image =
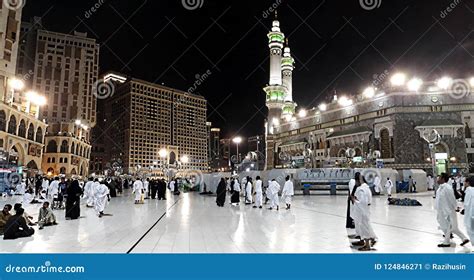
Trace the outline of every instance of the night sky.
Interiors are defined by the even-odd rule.
[[[250,136],[263,132],[263,125],[266,112],[263,88],[268,82],[268,41],[266,37],[274,15],[267,16],[271,6],[278,6],[278,16],[283,31],[289,38],[289,43],[296,60],[294,76],[294,99],[301,107],[310,108],[331,97],[333,93],[355,94],[373,82],[377,75],[401,70],[429,81],[446,74],[456,77],[467,77],[474,74],[474,0],[455,1],[429,0],[410,1],[402,0],[365,0],[381,4],[377,9],[365,10],[357,0],[328,0],[324,1],[290,0],[275,1],[253,0],[230,1],[218,0],[188,0],[188,4],[197,3],[203,5],[193,10],[186,9],[181,0],[106,0],[102,1],[28,0],[24,9],[23,20],[27,20],[33,16],[42,16],[44,26],[47,30],[70,33],[74,30],[86,32],[101,44],[100,71],[115,70],[132,76],[187,91],[199,76],[207,72],[211,73],[196,90],[209,101],[208,118],[215,126],[223,129],[223,136],[241,135]],[[95,13],[90,9],[95,5],[100,6]],[[448,11],[450,5],[455,8]]]

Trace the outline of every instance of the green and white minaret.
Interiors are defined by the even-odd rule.
[[[275,127],[280,125],[280,119],[282,115],[282,111],[285,100],[285,97],[287,93],[287,89],[283,86],[282,79],[282,65],[283,49],[285,40],[285,36],[281,31],[279,22],[276,17],[272,24],[272,29],[268,34],[270,54],[270,71],[269,84],[264,89],[266,96],[266,105],[269,110],[267,120],[267,134],[273,134]]]
[[[286,47],[284,48],[284,52],[283,57],[281,61],[282,77],[282,83],[286,90],[286,94],[284,100],[284,104],[282,108],[282,117],[286,119],[287,121],[291,120],[295,113],[296,104],[293,100],[292,91],[292,74],[294,69],[294,65],[295,61],[291,55],[290,49],[288,45],[288,39],[286,42]]]

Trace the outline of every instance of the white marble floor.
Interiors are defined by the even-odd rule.
[[[336,196],[323,195],[305,196],[296,196],[291,210],[270,211],[266,209],[254,209],[249,206],[232,207],[228,204],[223,208],[216,207],[215,197],[201,195],[194,193],[187,193],[177,197],[169,196],[167,201],[147,200],[145,205],[135,205],[130,194],[112,200],[105,212],[114,214],[109,217],[98,218],[92,209],[82,207],[81,214],[83,218],[73,221],[65,221],[63,210],[55,211],[59,221],[59,226],[49,227],[35,233],[33,237],[9,241],[0,240],[0,252],[41,253],[124,253],[130,251],[134,253],[337,253],[359,252],[350,247],[350,240],[346,237],[354,232],[345,230],[346,197],[342,195]],[[379,239],[374,253],[467,253],[472,251],[470,245],[465,247],[437,248],[442,235],[437,226],[431,193],[413,195],[422,203],[422,207],[387,206],[386,197],[374,197],[372,208],[372,222]],[[28,205],[25,210],[36,217],[39,205]],[[2,198],[0,205],[13,202],[11,198]],[[459,224],[464,230],[463,221],[459,215]],[[455,237],[454,241],[459,244],[460,240]]]

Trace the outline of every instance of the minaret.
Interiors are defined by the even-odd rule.
[[[292,95],[292,73],[294,69],[294,60],[292,56],[291,57],[291,52],[288,43],[288,38],[286,41],[286,47],[284,48],[284,52],[283,57],[281,61],[282,75],[283,76],[282,81],[283,86],[287,89],[282,110],[282,115],[286,120],[290,120],[294,116],[296,104],[293,100]]]
[[[274,166],[274,160],[275,156],[273,135],[276,127],[280,125],[281,116],[287,90],[282,84],[282,58],[285,36],[280,29],[280,24],[277,19],[277,15],[275,12],[275,19],[272,24],[272,29],[268,34],[270,54],[270,77],[268,86],[264,88],[266,95],[266,105],[268,109],[268,113],[265,132],[266,132],[266,148],[267,146],[266,155],[266,169],[272,169]]]
[[[269,109],[268,120],[268,133],[273,134],[274,127],[279,125],[281,115],[286,93],[286,88],[282,84],[282,58],[285,35],[280,30],[280,22],[275,18],[271,31],[268,33],[270,54],[270,74],[269,85],[263,89],[266,93],[266,105]]]

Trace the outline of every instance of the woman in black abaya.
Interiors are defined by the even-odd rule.
[[[79,184],[78,180],[74,180],[67,189],[66,208],[66,219],[78,219],[80,216],[80,197],[83,193],[82,189]]]
[[[226,194],[226,183],[224,178],[221,178],[216,191],[217,195],[216,201],[217,205],[217,206],[222,207],[224,206]]]

